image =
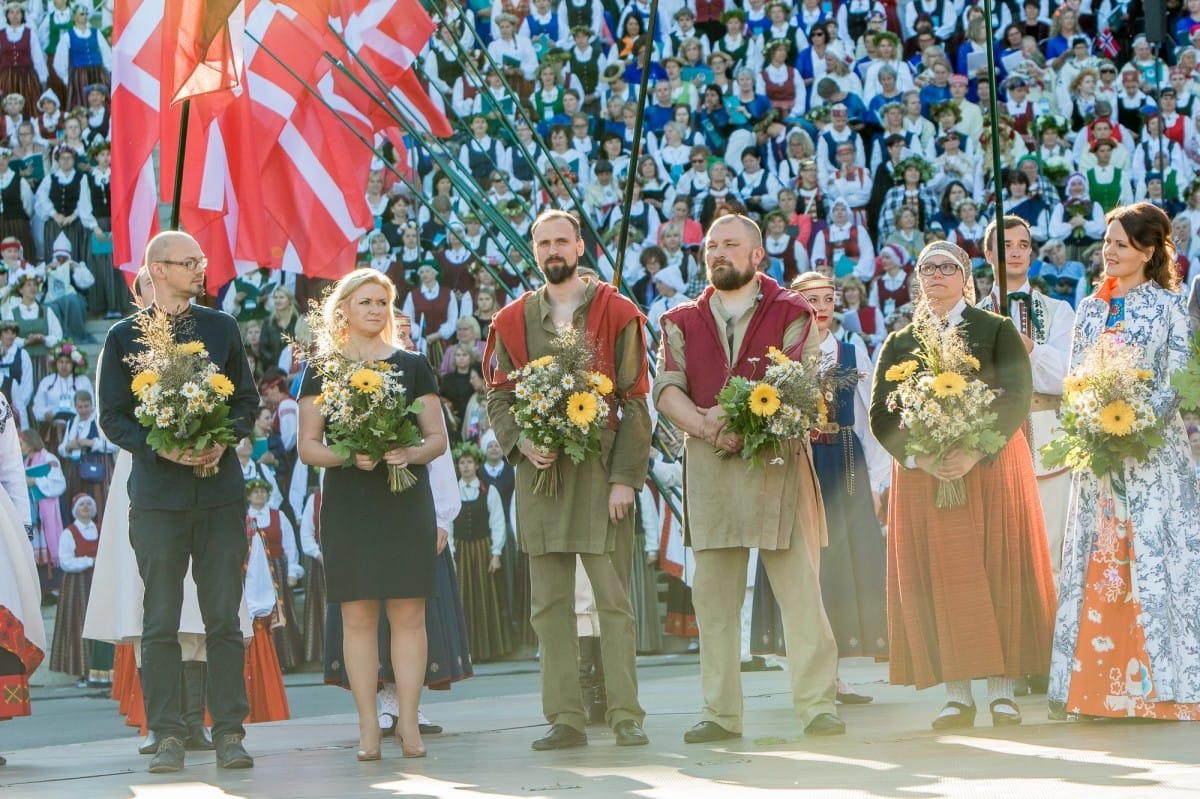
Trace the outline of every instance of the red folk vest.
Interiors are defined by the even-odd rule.
[[[758,273],[761,300],[752,318],[733,365],[727,365],[721,338],[724,334],[718,330],[710,306],[711,297],[715,291],[710,285],[697,299],[668,310],[663,317],[679,327],[686,343],[687,355],[684,371],[688,381],[690,397],[697,406],[703,408],[715,405],[717,395],[731,377],[739,376],[754,380],[761,379],[769,363],[766,357],[769,347],[782,345],[785,330],[795,320],[806,317],[804,333],[793,349],[787,352],[789,357],[798,358],[808,337],[813,330],[812,308],[801,294],[783,288],[766,274]],[[664,352],[666,368],[678,372],[679,368],[668,347]]]
[[[72,523],[67,529],[71,534],[75,541],[75,553],[76,557],[88,557],[95,558],[97,553],[99,536],[96,540],[85,539],[76,524]]]
[[[596,346],[594,369],[607,375],[613,381],[618,401],[610,404],[609,427],[615,429],[619,404],[622,400],[645,398],[649,392],[648,368],[644,365],[638,381],[622,395],[617,384],[614,349],[618,334],[631,322],[637,320],[641,331],[645,318],[633,303],[619,294],[612,286],[599,281],[587,314],[586,333]],[[516,370],[531,361],[528,350],[525,322],[525,304],[533,292],[527,292],[496,313],[490,327],[483,362],[485,378],[490,388],[510,390],[516,385],[494,366],[496,339],[502,340]]]
[[[282,545],[282,527],[279,520],[279,510],[269,509],[269,521],[267,525],[259,528],[266,546],[266,552],[268,559],[273,560],[287,557]]]

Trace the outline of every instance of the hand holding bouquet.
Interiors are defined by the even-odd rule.
[[[156,453],[202,452],[214,446],[232,446],[238,439],[228,418],[230,408],[226,402],[236,389],[229,378],[219,372],[201,341],[177,342],[169,316],[159,308],[138,317],[137,325],[145,350],[129,357],[128,362],[135,373],[130,387],[138,401],[134,411],[140,424],[150,430],[146,441]],[[218,465],[195,465],[194,472],[197,477],[207,477],[217,474]]]
[[[522,434],[535,446],[545,452],[561,450],[576,464],[600,452],[600,434],[608,420],[610,407],[606,398],[613,392],[613,382],[606,374],[590,370],[594,357],[582,335],[573,328],[566,328],[553,342],[554,355],[545,355],[510,373],[510,378],[515,381],[515,401],[511,409]],[[533,491],[555,497],[562,482],[556,461],[545,469],[539,470],[534,479]]]
[[[939,467],[951,452],[958,450],[989,455],[999,451],[1006,442],[994,428],[998,415],[989,409],[997,394],[987,384],[975,376],[980,366],[979,361],[970,353],[961,329],[957,327],[942,331],[928,310],[918,313],[913,323],[915,335],[922,346],[913,358],[896,363],[885,372],[885,379],[898,385],[887,397],[888,410],[899,413],[902,426],[908,433],[906,456],[932,456]],[[953,480],[940,480],[936,498],[937,508],[961,506],[966,502],[965,481],[960,477]]]
[[[779,349],[770,347],[767,357],[770,362],[762,379],[757,381],[738,376],[731,378],[716,398],[724,413],[725,429],[743,437],[741,456],[755,465],[763,465],[766,450],[779,452],[782,441],[806,437],[810,428],[825,424],[827,409],[824,392],[816,362],[804,363],[792,360]],[[716,453],[723,457],[729,453],[718,449]]]
[[[1061,421],[1065,434],[1039,449],[1047,467],[1068,466],[1075,471],[1091,470],[1099,478],[1118,469],[1126,457],[1144,460],[1152,449],[1164,443],[1159,421],[1150,403],[1153,373],[1140,367],[1141,353],[1136,347],[1119,344],[1113,336],[1103,335],[1087,353],[1082,363],[1065,377]]]
[[[420,445],[422,438],[415,416],[424,408],[420,400],[407,404],[402,371],[383,361],[358,362],[336,354],[319,358],[314,364],[323,378],[323,390],[313,401],[326,421],[326,436],[329,448],[349,465],[353,465],[358,455],[364,455],[374,462],[382,461],[386,454],[395,449]],[[388,463],[390,492],[399,493],[416,484],[416,478],[407,467]]]

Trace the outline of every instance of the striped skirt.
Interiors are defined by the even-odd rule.
[[[503,657],[512,651],[512,643],[501,599],[501,572],[489,573],[488,569],[491,558],[491,540],[486,537],[473,540],[456,542],[455,560],[463,608],[467,624],[471,655],[476,663]]]

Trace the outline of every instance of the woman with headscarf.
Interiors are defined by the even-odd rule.
[[[916,264],[922,294],[915,311],[923,329],[932,328],[940,335],[960,327],[968,352],[979,362],[978,377],[999,394],[989,407],[997,417],[992,427],[1008,442],[995,456],[956,448],[942,459],[907,452],[909,432],[887,400],[897,384],[886,377],[891,368],[921,355],[925,346],[916,334],[916,322],[888,336],[880,353],[875,372],[870,413],[872,432],[894,458],[887,530],[887,584],[891,682],[925,688],[944,682],[948,701],[931,725],[937,730],[973,727],[976,711],[970,680],[987,678],[987,699],[994,727],[1020,724],[1021,716],[1012,693],[1015,678],[1047,672],[1055,595],[1043,518],[1027,441],[1021,429],[1030,409],[1032,380],[1028,354],[1017,329],[1002,317],[975,308],[969,258],[962,249],[948,242],[934,242],[923,249]],[[939,508],[934,501],[940,480],[963,480],[967,499],[962,505]]]
[[[1171,376],[1188,362],[1191,331],[1186,297],[1180,294],[1170,220],[1164,212],[1144,202],[1118,209],[1109,215],[1104,248],[1105,280],[1095,294],[1080,303],[1076,319],[1071,364],[1078,367],[1095,343],[1107,335],[1120,345],[1139,349],[1140,365],[1153,373],[1151,404],[1167,441],[1139,461],[1128,457],[1105,479],[1086,471],[1075,473],[1060,577],[1062,590],[1055,627],[1049,696],[1053,707],[1088,716],[1133,717],[1184,720],[1200,718],[1200,591],[1194,578],[1200,571],[1200,498]]]
[[[1068,256],[1074,260],[1083,260],[1083,251],[1103,237],[1105,226],[1103,206],[1091,199],[1088,180],[1083,174],[1076,172],[1068,177],[1065,188],[1065,199],[1054,207],[1051,214],[1048,232],[1051,237],[1062,239],[1067,246]]]

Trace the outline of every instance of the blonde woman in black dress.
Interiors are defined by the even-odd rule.
[[[314,400],[324,385],[316,368],[307,369],[301,385],[298,451],[303,464],[326,468],[321,513],[322,548],[328,601],[341,603],[345,665],[359,719],[359,760],[379,760],[381,735],[375,705],[379,665],[377,634],[381,604],[386,613],[391,633],[391,652],[400,709],[396,730],[406,758],[426,755],[418,727],[418,703],[426,668],[425,600],[435,593],[436,517],[426,465],[447,448],[435,375],[425,357],[396,348],[392,310],[397,290],[389,279],[372,269],[357,269],[340,280],[323,305],[324,326],[332,334],[320,344],[356,361],[385,361],[402,372],[408,403],[419,400],[424,404],[417,421],[424,439],[419,446],[391,449],[380,463],[361,453],[349,465],[324,444],[325,422]],[[418,482],[398,495],[388,489],[388,463],[408,467]]]

